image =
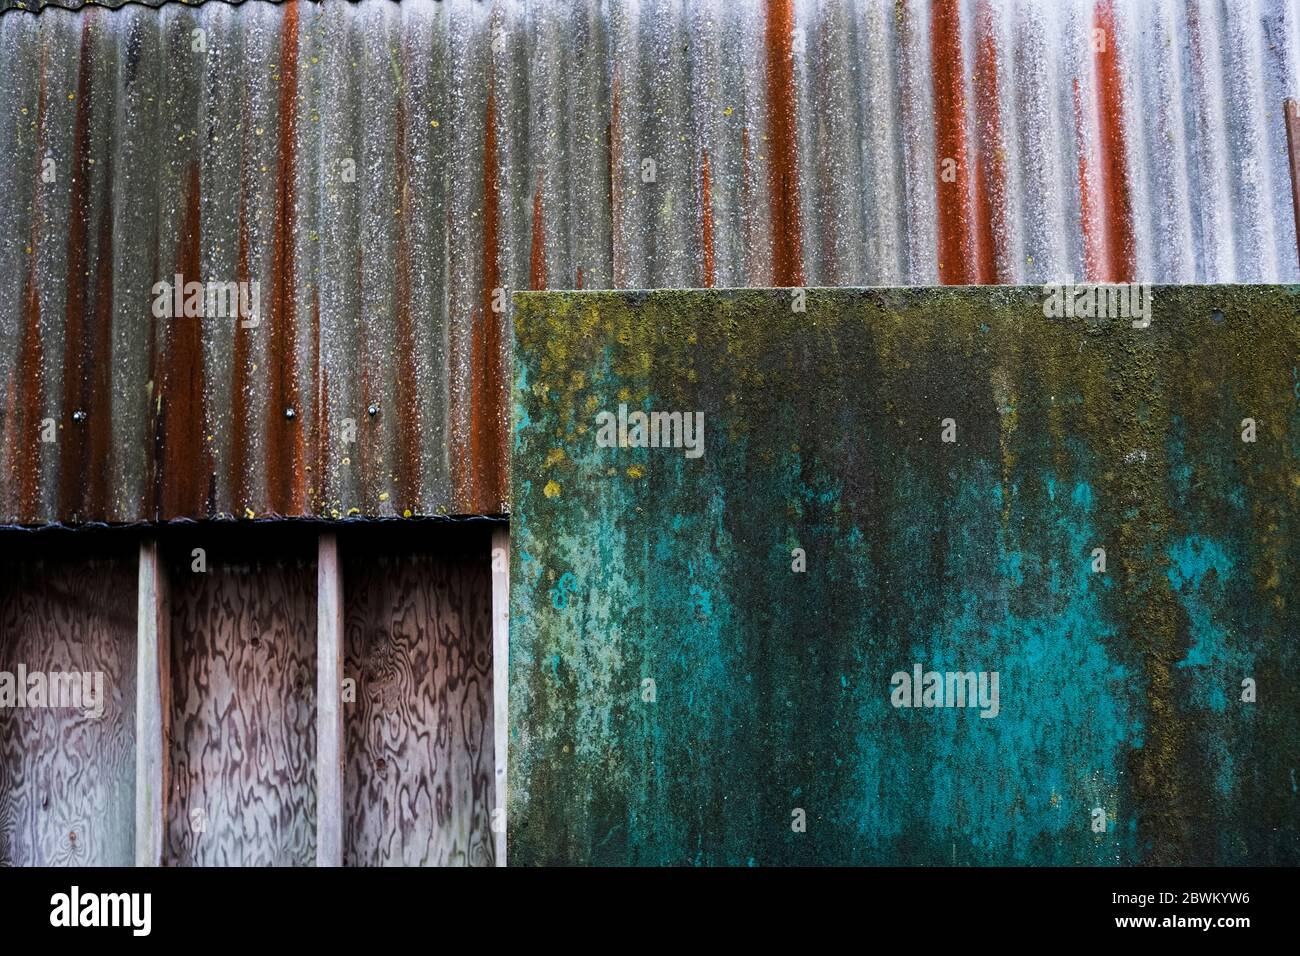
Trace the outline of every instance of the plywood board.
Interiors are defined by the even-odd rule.
[[[5,535],[6,560],[0,563],[0,670],[16,681],[20,667],[27,673],[29,692],[31,674],[89,674],[93,703],[98,673],[103,689],[103,716],[86,716],[99,708],[56,708],[29,706],[0,706],[0,866],[130,866],[134,859],[136,579],[135,543],[102,550],[94,538],[59,536],[56,543],[36,543],[30,532]]]
[[[316,693],[316,580],[314,535],[307,550],[284,546],[264,531],[255,553],[248,538],[235,551],[233,542],[218,537],[213,544],[198,531],[182,544],[173,541],[171,572],[172,642],[171,782],[165,862],[170,865],[312,866],[316,855],[315,697]],[[206,572],[193,571],[194,547],[205,547]]]
[[[495,800],[491,578],[487,530],[458,533],[446,526],[423,531],[423,544],[402,545],[381,527],[369,539],[341,538],[345,601],[345,677],[355,680],[355,702],[345,703],[344,859],[347,865],[376,866],[492,865],[494,856],[491,816]]]

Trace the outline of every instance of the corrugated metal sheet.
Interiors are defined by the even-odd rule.
[[[1298,280],[1281,103],[1296,92],[1300,33],[1295,0],[1131,0],[872,2],[405,2],[144,6],[0,15],[0,156],[0,352],[5,366],[0,511],[11,522],[213,515],[494,512],[505,509],[507,315],[493,311],[496,288],[1039,282],[1063,277],[1191,283]],[[175,275],[261,283],[262,323],[248,330],[228,319],[158,320],[149,313],[153,283]],[[58,440],[41,441],[47,418]]]

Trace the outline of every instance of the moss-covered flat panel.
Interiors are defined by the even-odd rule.
[[[1149,328],[1124,319],[1046,318],[1041,289],[809,290],[802,313],[789,290],[523,294],[516,298],[513,411],[509,850],[511,863],[678,864],[1294,864],[1300,861],[1300,600],[1296,573],[1300,558],[1300,290],[1288,287],[1155,287]],[[703,413],[703,449],[619,446],[601,447],[622,405],[633,411]],[[931,706],[970,686],[975,706]],[[902,685],[920,667],[922,689]]]

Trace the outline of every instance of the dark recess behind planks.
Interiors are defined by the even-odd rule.
[[[336,538],[343,598],[339,612],[343,677],[355,680],[355,702],[342,703],[338,743],[344,756],[334,824],[345,839],[337,862],[352,865],[492,865],[501,854],[491,825],[496,796],[492,547],[503,523],[476,521],[231,522],[0,532],[0,669],[104,671],[107,708],[102,721],[64,710],[0,710],[0,865],[130,864],[141,852],[161,865],[314,865],[323,821],[318,803],[318,638],[318,555],[322,538]],[[159,656],[160,760],[138,785],[136,763],[148,768],[149,746],[138,752],[136,738],[155,736],[147,719],[137,726],[137,656],[146,669],[149,615],[138,604],[154,547],[162,570],[160,635],[169,653]],[[136,808],[155,786],[163,795],[156,825],[136,825]],[[194,571],[195,549],[202,549],[207,571]],[[159,841],[149,857],[153,826]]]

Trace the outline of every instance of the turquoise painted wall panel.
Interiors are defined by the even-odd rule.
[[[516,297],[513,410],[509,851],[511,863],[674,864],[1295,864],[1300,862],[1300,636],[1296,571],[1300,560],[1300,300],[1294,287],[1155,287],[1149,328],[1124,319],[1046,318],[1041,288],[810,290],[801,313],[790,290],[540,293]],[[602,426],[620,410],[703,413],[702,455],[681,447],[602,447]],[[896,673],[975,673],[997,678],[997,707],[905,707]]]

